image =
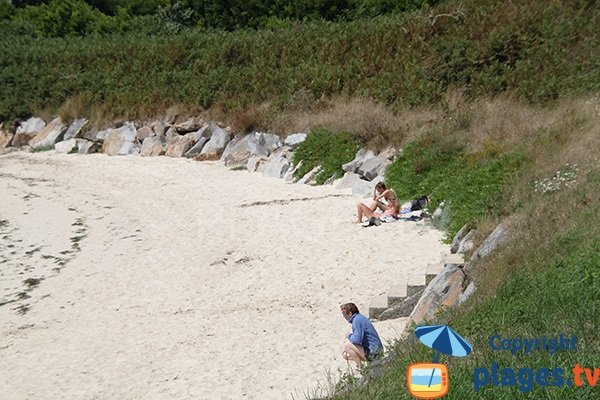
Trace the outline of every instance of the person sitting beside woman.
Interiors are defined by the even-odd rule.
[[[361,202],[357,204],[357,212],[358,216],[357,223],[362,223],[363,216],[369,218],[380,218],[388,216],[395,218],[397,218],[400,211],[400,206],[395,194],[392,189],[388,189],[383,182],[379,182],[375,187],[373,195],[373,203],[369,206]]]

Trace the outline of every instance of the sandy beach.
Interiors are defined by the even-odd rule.
[[[386,292],[391,285],[443,258],[449,247],[441,243],[443,234],[422,223],[400,222],[366,229],[353,223],[358,197],[330,186],[317,187],[287,183],[242,171],[232,171],[218,163],[166,158],[110,157],[100,154],[84,156],[17,152],[0,156],[0,304],[0,392],[4,400],[67,399],[300,399],[347,365],[340,357],[343,336],[351,327],[342,317],[338,305],[353,300],[366,315],[370,297]],[[397,336],[404,326],[404,319],[375,323],[384,342]]]

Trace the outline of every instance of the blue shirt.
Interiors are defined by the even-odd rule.
[[[360,345],[364,348],[367,355],[373,355],[378,353],[383,350],[383,345],[371,321],[363,315],[359,313],[352,315],[348,322],[352,324],[352,333],[347,337],[352,344]]]

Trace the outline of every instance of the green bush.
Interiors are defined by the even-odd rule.
[[[353,159],[359,147],[358,141],[348,132],[341,132],[333,133],[325,129],[321,129],[312,132],[306,136],[306,140],[302,142],[294,152],[293,162],[296,166],[302,163],[293,176],[300,178],[314,168],[320,165],[321,169],[316,178],[317,184],[322,184],[329,178],[334,175],[339,177],[344,174],[341,166]]]
[[[16,21],[23,23],[30,23],[35,27],[35,31],[39,36],[48,37],[59,37],[76,35],[81,36],[89,35],[95,33],[108,33],[120,31],[119,22],[116,18],[107,16],[98,10],[92,7],[82,0],[52,0],[47,4],[43,4],[39,6],[29,6],[18,11],[13,18]]]

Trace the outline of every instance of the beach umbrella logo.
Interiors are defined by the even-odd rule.
[[[442,397],[448,393],[449,387],[449,376],[447,366],[438,362],[441,354],[444,354],[455,357],[464,357],[469,355],[473,351],[473,346],[465,339],[447,325],[434,325],[432,326],[420,326],[416,328],[415,333],[420,342],[434,350],[434,354],[432,363],[419,363],[409,365],[407,371],[407,384],[409,392],[413,397],[421,399],[434,399]]]

